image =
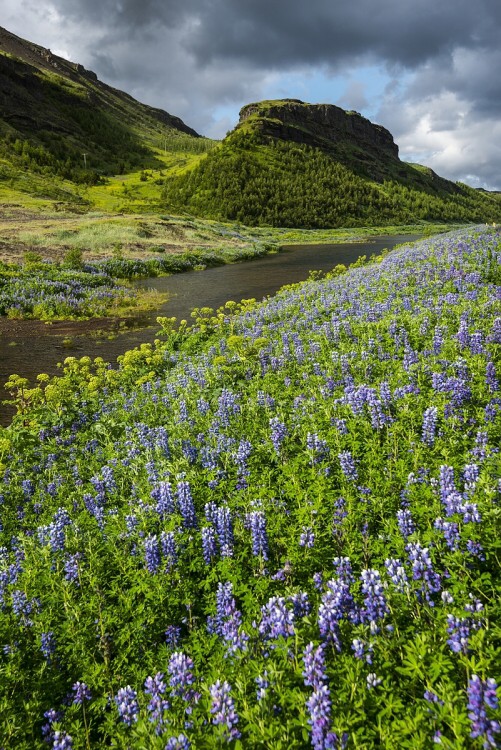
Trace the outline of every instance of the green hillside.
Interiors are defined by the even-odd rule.
[[[107,175],[121,175],[145,169],[163,169],[166,154],[182,151],[201,153],[213,143],[203,138],[181,120],[163,111],[140,103],[127,94],[102,83],[93,72],[53,54],[49,50],[17,37],[0,27],[0,183],[8,183],[24,192],[36,195],[45,194],[56,199],[76,199],[74,185],[93,185],[101,183]]]
[[[416,221],[498,221],[501,215],[501,206],[498,196],[443,179],[428,168],[399,161],[397,148],[390,133],[380,126],[374,125],[357,113],[349,113],[329,105],[308,105],[288,100],[250,105],[242,110],[240,124],[222,143],[191,169],[166,181],[163,197],[170,210],[186,210],[198,215],[220,220],[237,220],[250,225],[313,227],[361,226]]]

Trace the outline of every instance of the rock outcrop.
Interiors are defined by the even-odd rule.
[[[371,122],[357,112],[348,112],[334,105],[324,104],[308,104],[296,99],[285,99],[248,104],[240,110],[240,120],[236,130],[250,128],[264,136],[279,140],[291,141],[312,146],[329,152],[341,161],[358,163],[359,168],[377,180],[379,174],[378,163],[399,162],[398,149],[390,132],[382,126]]]

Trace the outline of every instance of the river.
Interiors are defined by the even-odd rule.
[[[153,288],[169,294],[168,301],[142,319],[137,329],[124,331],[111,340],[105,335],[78,336],[78,324],[69,323],[40,326],[34,331],[32,321],[19,321],[12,333],[0,334],[0,400],[8,397],[1,387],[12,373],[28,378],[33,384],[38,373],[59,374],[58,364],[68,356],[83,357],[100,357],[113,364],[120,354],[145,342],[152,342],[158,331],[157,316],[164,316],[190,320],[190,311],[195,307],[210,307],[216,309],[227,301],[254,298],[261,300],[277,292],[282,286],[307,279],[310,270],[330,271],[337,263],[350,264],[360,256],[377,254],[398,244],[417,240],[419,235],[399,235],[367,239],[361,242],[326,245],[297,245],[284,247],[280,253],[247,262],[221,266],[204,270],[137,281],[139,287]],[[12,415],[10,406],[0,405],[0,424],[7,425]],[[71,344],[63,344],[64,333],[71,338]]]

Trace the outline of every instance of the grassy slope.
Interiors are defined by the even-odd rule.
[[[270,136],[274,128],[279,128],[280,120],[264,118],[258,111],[243,122],[215,149],[189,171],[165,184],[164,197],[170,210],[180,210],[184,207],[196,214],[219,219],[236,219],[246,223],[260,225],[317,227],[410,222],[418,220],[447,221],[497,221],[501,215],[501,206],[498,196],[479,192],[466,186],[445,180],[426,167],[409,164],[376,152],[363,154],[353,141],[325,141],[322,146],[314,146]],[[287,124],[291,137],[298,139],[309,134]],[[378,174],[377,182],[372,176]]]
[[[213,145],[212,141],[201,137],[178,118],[138,102],[127,94],[102,83],[94,74],[0,28],[0,198],[3,203],[31,204],[45,209],[51,200],[65,207],[82,208],[93,205],[110,210],[126,210],[131,202],[150,208],[157,202],[159,189],[142,190],[141,172],[146,169],[161,172],[172,169],[176,173],[182,166],[192,162]],[[112,182],[110,190],[89,195],[87,186],[103,182],[103,177],[120,174],[123,179]],[[122,188],[122,181],[130,191],[117,197],[115,187]]]

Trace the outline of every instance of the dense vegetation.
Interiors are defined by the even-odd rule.
[[[39,56],[33,54],[34,47],[27,45],[31,54],[28,62],[3,52],[0,39],[0,84],[2,91],[0,102],[0,161],[12,168],[88,185],[96,184],[107,175],[123,174],[142,168],[161,168],[163,164],[155,150],[170,144],[173,151],[192,149],[198,153],[207,150],[212,142],[204,138],[194,148],[190,142],[199,140],[193,131],[176,118],[137,102],[133,98],[102,83],[89,71],[78,72],[76,66],[52,55],[54,69],[49,71],[41,47]],[[15,48],[22,54],[22,44]]]
[[[31,254],[24,265],[0,263],[0,316],[7,316],[11,318],[34,318],[43,320],[77,318],[99,317],[132,305],[135,295],[133,290],[117,285],[106,271],[89,265],[85,269],[76,255],[76,262],[61,265],[43,262],[35,254]]]
[[[427,748],[494,748],[499,738],[500,621],[501,381],[501,257],[499,235],[485,228],[429,240],[398,249],[376,262],[293,287],[260,305],[228,303],[217,315],[208,309],[196,311],[192,329],[161,319],[163,339],[124,355],[117,371],[96,360],[67,358],[63,376],[30,391],[19,377],[9,383],[21,411],[11,428],[0,432],[3,480],[0,501],[0,733],[3,746],[20,748],[218,748]]]
[[[498,221],[501,216],[501,203],[497,197],[476,191],[464,185],[444,187],[445,179],[437,183],[417,167],[402,165],[406,179],[397,178],[376,183],[349,168],[318,148],[264,137],[257,133],[235,131],[216,149],[212,151],[192,169],[176,177],[168,178],[162,195],[170,210],[183,210],[215,219],[237,220],[250,225],[294,226],[311,228],[405,223],[416,220],[477,222],[482,221]]]

